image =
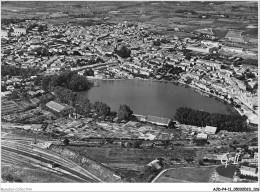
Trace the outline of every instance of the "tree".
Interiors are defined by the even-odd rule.
[[[84,75],[89,76],[94,76],[94,72],[93,69],[89,68],[91,69],[86,69],[84,73]]]
[[[46,94],[40,97],[40,102],[38,102],[42,105],[44,105],[48,102],[52,100],[54,100],[54,96],[51,94]]]
[[[156,46],[160,46],[161,44],[162,43],[158,40],[154,41],[153,40],[153,45]]]
[[[23,100],[29,100],[30,96],[25,89],[21,89],[20,91],[21,97]]]
[[[42,25],[41,25],[39,26],[38,27],[38,32],[40,32],[40,33],[44,31],[45,29],[46,28]]]
[[[204,126],[208,125],[217,127],[217,132],[221,130],[225,130],[233,132],[239,132],[248,131],[247,122],[246,124],[247,117],[238,115],[229,115],[219,114],[215,113],[211,114],[207,112],[196,110],[192,110],[194,109],[183,107],[181,107],[176,110],[175,117],[176,120],[183,124],[195,125],[196,126]]]
[[[129,106],[125,105],[120,105],[118,115],[119,120],[129,120],[131,117],[133,113],[133,112],[130,108]]]
[[[10,101],[11,100],[19,99],[19,97],[20,99],[19,94],[17,90],[14,90],[9,97]]]
[[[79,75],[75,74],[75,76],[74,74],[70,80],[69,85],[69,87],[68,88],[74,91],[84,91],[88,90],[91,86],[91,84],[87,79],[87,78],[81,75]]]
[[[81,95],[77,94],[75,104],[76,109],[77,113],[83,115],[87,116],[90,112],[91,108],[91,104],[89,100],[90,99],[88,99],[85,97]]]
[[[185,55],[185,59],[190,60],[191,58],[191,53],[187,52]]]
[[[9,173],[5,175],[2,175],[3,179],[4,177],[6,181],[11,182],[12,182],[14,178],[13,178],[12,174]]]
[[[71,80],[74,75],[78,75],[74,72],[68,71],[64,71],[66,72],[63,72],[60,74],[58,79],[57,80],[58,82],[56,83],[60,86],[64,87],[69,88],[69,84]]]
[[[22,183],[23,181],[23,180],[19,178],[15,178],[13,181],[18,183]]]
[[[58,77],[58,75],[54,75],[50,77],[51,79],[49,83],[49,87],[54,87],[58,86],[59,75]]]
[[[58,86],[63,87],[69,89],[73,91],[85,91],[89,89],[92,85],[92,83],[91,82],[87,80],[87,78],[81,75],[79,75],[73,72],[67,71],[64,72],[58,75],[46,76],[43,77],[42,82],[42,89],[46,91],[50,91],[51,87],[56,87]]]
[[[116,49],[115,52],[117,55],[123,58],[125,58],[130,57],[131,53],[131,50],[127,48],[127,47],[123,45],[124,46],[120,46],[119,49]]]
[[[206,165],[203,160],[204,159],[200,159],[199,162],[200,167],[201,166],[205,166]]]
[[[7,91],[6,86],[3,84],[1,84],[1,92]]]
[[[104,103],[98,101],[94,103],[93,107],[98,116],[105,116],[109,115],[110,111],[110,107],[108,106]]]
[[[20,67],[11,66],[7,65],[1,65],[1,73],[2,77],[7,76],[5,75],[14,76],[22,76],[26,78],[32,76],[32,75],[36,75],[38,73],[39,69],[35,68],[29,68],[25,69]]]
[[[70,144],[70,140],[67,138],[66,137],[63,141],[64,145],[66,145],[66,146]]]
[[[34,85],[39,86],[41,85],[41,82],[42,78],[38,76],[37,77],[33,79],[33,81]]]
[[[50,83],[52,79],[52,77],[50,76],[44,76],[42,79],[41,83],[42,87],[43,90],[47,92],[50,91]]]
[[[135,141],[133,144],[133,147],[136,148],[140,148],[141,144],[142,146],[142,141],[141,140],[137,140],[139,141]]]

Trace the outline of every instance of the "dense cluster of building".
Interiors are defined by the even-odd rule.
[[[116,24],[104,24],[92,26],[49,25],[39,22],[26,21],[25,24],[2,26],[1,37],[1,59],[3,65],[13,66],[23,68],[35,68],[43,75],[57,74],[66,70],[75,71],[79,74],[85,76],[89,79],[128,79],[137,78],[173,81],[189,85],[203,94],[215,96],[233,105],[240,114],[248,116],[248,123],[258,125],[258,92],[249,92],[247,86],[253,89],[257,86],[258,70],[248,67],[231,65],[227,66],[224,62],[214,59],[206,60],[203,56],[220,52],[227,52],[235,55],[240,54],[257,55],[254,52],[235,47],[228,47],[217,41],[201,40],[194,38],[162,35],[149,31],[147,26],[137,23],[133,24],[127,22]],[[45,93],[41,86],[35,86],[34,80],[38,76],[32,76],[26,79],[21,76],[2,76],[1,83],[5,86],[7,91],[1,91],[2,102],[1,109],[4,121],[14,122],[20,120],[25,120],[33,122],[30,126],[24,126],[16,125],[15,128],[38,131],[45,129],[46,133],[57,134],[62,134],[68,137],[76,137],[83,140],[87,138],[104,138],[108,137],[126,139],[163,140],[172,140],[175,135],[151,125],[142,126],[136,122],[129,122],[125,125],[114,123],[96,123],[90,128],[88,120],[76,120],[71,118],[63,123],[59,120],[55,121],[50,113],[71,115],[75,110],[71,106],[53,101],[46,102],[46,106],[50,112],[45,111],[38,108],[30,110],[30,107],[39,105],[39,98]],[[175,124],[174,126],[181,127],[182,132],[186,139],[207,140],[215,137],[217,127],[198,127]],[[170,119],[152,116],[134,115],[141,122],[150,123],[160,126],[170,127],[174,122]],[[23,87],[29,97],[26,101],[6,99],[15,91],[17,87]],[[258,156],[256,152],[249,155],[244,152],[240,163],[246,162],[250,165],[257,165]],[[257,177],[257,169],[251,166],[243,165],[240,169],[241,175]],[[241,43],[245,42],[240,33],[228,32],[225,39]],[[132,52],[129,56],[121,57],[116,52],[124,49]],[[47,128],[36,122],[44,118],[51,122]],[[251,74],[255,77],[242,80],[237,77],[244,77],[246,72]],[[186,51],[193,54],[187,58]],[[216,161],[221,156],[213,156]],[[174,74],[173,70],[178,68],[178,72]]]
[[[246,79],[247,85],[252,88],[257,85],[258,71],[248,67],[234,66],[230,66],[224,69],[221,66],[226,64],[217,60],[208,60],[202,59],[201,54],[216,53],[220,51],[229,52],[239,54],[243,52],[242,48],[231,47],[227,47],[216,41],[203,40],[199,40],[195,38],[181,38],[174,36],[159,35],[149,31],[147,26],[139,24],[134,24],[126,22],[117,24],[104,24],[85,27],[79,26],[61,25],[57,26],[51,25],[47,25],[43,23],[28,21],[20,25],[14,25],[2,26],[5,30],[2,31],[2,64],[26,68],[30,67],[37,68],[45,74],[51,74],[58,73],[65,70],[77,71],[80,75],[85,75],[90,79],[97,79],[126,78],[126,79],[137,78],[177,80],[182,83],[189,81],[191,86],[222,99],[237,106],[242,106],[236,108],[241,115],[246,115],[250,123],[256,124],[257,120],[258,94],[248,92],[244,82],[235,77],[243,75],[246,71],[252,73],[257,78],[251,79]],[[8,92],[2,93],[2,97],[14,90],[14,85],[21,85],[21,77],[10,77],[6,79],[2,79],[2,84],[6,85]],[[122,58],[115,53],[115,50],[119,49],[123,46],[132,51],[130,57],[126,58]],[[183,71],[178,74],[173,74],[168,70],[164,70],[165,66],[177,67]],[[42,91],[39,86],[29,90],[32,97]],[[189,58],[185,57],[184,50],[188,50],[199,55]],[[226,38],[234,42],[235,32],[229,31]],[[28,86],[32,87],[33,83],[30,78],[22,82]],[[88,70],[93,70],[92,74],[87,73]],[[39,28],[43,28],[40,32]]]

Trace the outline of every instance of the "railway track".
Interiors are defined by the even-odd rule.
[[[40,147],[28,145],[25,144],[8,141],[3,141],[4,145],[11,147],[11,148],[23,150],[29,153],[35,154],[36,155],[42,157],[48,158],[54,161],[58,161],[59,165],[61,163],[63,163],[68,167],[72,168],[85,175],[89,177],[98,182],[103,182],[102,180],[98,178],[94,175],[90,173],[85,169],[84,169],[77,164],[69,160],[68,160],[54,152],[54,151],[49,150],[40,148]],[[32,148],[33,146],[33,150]]]
[[[32,167],[36,169],[40,167],[43,171],[46,171],[54,173],[54,174],[59,176],[64,177],[73,181],[78,182],[89,182],[85,180],[78,177],[72,176],[74,175],[67,174],[56,169],[51,168],[47,166],[45,166],[32,160],[33,159],[28,159],[24,157],[20,156],[17,159],[17,154],[12,152],[8,152],[2,149],[1,158],[2,163],[11,164],[17,166],[25,166],[23,165],[28,164]]]
[[[100,180],[98,180],[85,170],[76,164],[67,160],[63,159],[59,157],[53,157],[52,155],[48,155],[47,152],[43,153],[38,150],[36,151],[32,150],[30,146],[23,146],[24,144],[19,143],[13,144],[15,143],[9,143],[4,142],[6,143],[2,143],[2,151],[6,151],[15,153],[32,159],[37,160],[41,162],[40,164],[58,165],[58,168],[64,171],[81,178],[89,182],[100,182]]]

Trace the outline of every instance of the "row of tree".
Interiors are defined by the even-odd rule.
[[[175,119],[181,123],[184,124],[193,125],[197,126],[204,127],[207,125],[209,126],[213,126],[217,127],[217,133],[221,130],[226,130],[232,132],[240,132],[249,131],[246,122],[247,118],[246,116],[234,115],[229,115],[213,113],[212,114],[207,112],[196,110],[189,108],[185,107],[182,107],[178,108],[175,114]]]
[[[7,65],[1,65],[1,73],[2,77],[3,77],[7,75],[12,76],[21,76],[25,78],[36,75],[39,71],[38,69],[34,68],[25,68],[27,69],[19,67],[18,67]]]
[[[27,19],[15,18],[2,18],[1,21],[3,25],[8,25],[12,23],[12,24],[16,24],[21,22],[25,22],[26,20]]]
[[[87,78],[74,72],[68,71],[67,71],[57,75],[44,76],[42,79],[42,89],[46,91],[50,91],[52,87],[56,87],[58,86],[66,88],[73,91],[85,91],[91,88],[92,87],[92,83],[91,82],[87,80]]]

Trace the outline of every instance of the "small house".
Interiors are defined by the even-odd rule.
[[[31,100],[30,98],[30,102],[36,105],[38,105],[40,102],[40,100],[36,98],[32,98]]]
[[[156,159],[152,161],[148,164],[148,166],[153,167],[155,167],[157,169],[161,169],[162,168],[160,164],[159,165],[159,161],[160,160]]]

